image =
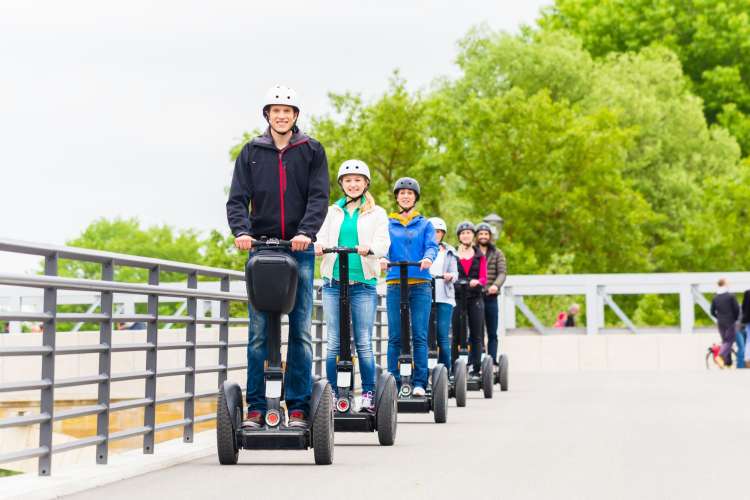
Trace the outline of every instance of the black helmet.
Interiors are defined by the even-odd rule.
[[[474,225],[469,221],[462,221],[457,225],[456,232],[456,236],[459,236],[462,231],[469,230],[476,234],[477,231]]]
[[[492,237],[493,233],[492,227],[488,223],[484,222],[479,222],[481,223],[477,224],[475,229],[476,233],[480,232],[481,231],[487,231]]]
[[[420,197],[420,187],[418,182],[414,179],[410,177],[402,177],[397,180],[394,186],[393,190],[394,196],[397,195],[398,191],[402,189],[408,189],[414,191],[416,196],[416,200],[418,201]]]

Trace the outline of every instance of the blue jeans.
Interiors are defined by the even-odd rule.
[[[289,331],[284,382],[285,398],[288,410],[301,410],[309,414],[309,404],[312,388],[312,354],[311,323],[313,300],[313,286],[315,257],[313,250],[301,252],[290,252],[299,265],[298,281],[295,304],[289,315]],[[267,313],[258,312],[248,302],[249,318],[249,334],[247,350],[248,363],[246,399],[250,410],[266,411],[264,364],[267,358]]]
[[[446,303],[437,303],[437,336],[439,356],[438,361],[448,369],[449,373],[452,371],[451,362],[451,352],[450,331],[453,305]]]
[[[427,344],[431,303],[431,283],[420,283],[409,286],[409,304],[410,308],[412,355],[414,366],[413,383],[414,387],[426,388],[428,380],[428,348]],[[401,381],[398,366],[398,361],[401,349],[400,296],[400,285],[388,285],[386,298],[388,323],[388,346],[387,359],[389,372],[393,374],[399,386]]]
[[[745,359],[745,352],[747,340],[747,335],[750,325],[746,325],[742,328],[739,328],[737,332],[735,341],[738,347],[737,352],[737,368],[746,368],[744,357]]]
[[[375,362],[372,347],[372,329],[374,324],[378,299],[375,285],[359,283],[349,287],[353,336],[359,363],[363,392],[375,391]],[[340,286],[326,280],[322,296],[327,335],[326,376],[334,391],[337,392],[337,358],[339,354],[340,336],[339,322],[340,318],[339,296]]]
[[[497,356],[498,346],[498,337],[497,333],[498,325],[498,295],[484,295],[484,308],[485,322],[487,333],[488,344],[487,342],[488,355],[492,357],[494,363],[497,364],[498,360]]]

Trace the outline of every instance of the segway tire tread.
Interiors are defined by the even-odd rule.
[[[235,432],[233,425],[233,419],[228,410],[224,392],[220,387],[217,405],[217,423],[216,427],[217,433],[217,449],[219,461],[221,465],[233,465],[237,464],[239,451],[236,445]]]
[[[433,400],[433,405],[434,423],[447,423],[448,403],[448,384],[447,367],[441,367],[439,374],[433,382],[433,392],[432,396]]]
[[[466,368],[466,364],[459,359],[456,363],[454,378],[455,394],[456,403],[457,407],[465,407],[467,399],[467,388],[466,379],[467,375]]]
[[[493,395],[494,376],[493,363],[491,357],[487,356],[482,363],[481,369],[482,387],[485,399],[491,399]]]
[[[377,427],[379,443],[384,446],[392,446],[395,442],[397,431],[397,417],[398,413],[397,400],[397,389],[394,377],[389,377],[380,401],[380,404],[377,410]]]
[[[334,424],[331,398],[328,396],[331,392],[330,384],[326,384],[326,387],[322,394],[316,414],[312,423],[312,438],[314,453],[314,457],[316,465],[329,465],[333,463],[334,441]]]
[[[498,371],[499,384],[502,392],[506,392],[509,388],[508,381],[508,377],[509,361],[507,356],[503,354],[504,355],[500,355]]]

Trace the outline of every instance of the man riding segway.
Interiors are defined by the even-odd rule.
[[[310,332],[313,300],[314,254],[310,245],[321,226],[326,214],[329,196],[328,164],[324,148],[319,142],[303,134],[296,124],[301,109],[294,89],[277,85],[269,90],[263,108],[263,115],[269,126],[265,132],[245,145],[237,159],[227,204],[228,221],[235,239],[235,246],[240,250],[253,251],[253,240],[271,239],[290,240],[291,256],[296,260],[299,270],[294,307],[289,313],[289,331],[285,376],[285,395],[289,427],[307,428],[312,387],[312,341]],[[268,315],[255,310],[249,303],[249,324],[247,386],[248,415],[242,427],[257,429],[263,427],[266,410],[264,367],[267,357]],[[248,211],[248,204],[252,202],[252,212]]]

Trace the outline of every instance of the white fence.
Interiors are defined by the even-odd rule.
[[[587,322],[584,328],[563,330],[567,333],[584,332],[588,335],[615,332],[619,329],[605,328],[604,319],[605,309],[609,306],[631,333],[647,333],[655,329],[638,327],[617,305],[614,295],[679,295],[679,327],[672,328],[660,326],[656,331],[688,334],[695,330],[695,306],[709,314],[710,300],[704,295],[715,293],[717,280],[722,277],[728,279],[730,292],[740,293],[750,288],[750,273],[745,272],[729,273],[672,273],[626,274],[548,275],[529,275],[509,276],[503,289],[500,299],[501,318],[500,325],[501,336],[527,330],[517,328],[517,315],[519,311],[533,326],[533,331],[542,334],[561,332],[540,320],[524,299],[533,296],[584,296],[583,308],[586,313]],[[19,287],[0,287],[0,312],[13,310],[31,312],[42,311],[42,290]],[[57,304],[69,304],[88,305],[92,310],[98,305],[98,294],[60,290]],[[147,296],[116,295],[114,301],[116,310],[124,314],[133,314],[138,303],[146,303]],[[198,301],[199,315],[218,317],[218,301]],[[219,282],[199,282],[199,289],[219,291]],[[22,330],[19,322],[11,322],[10,333],[17,333]],[[232,281],[232,291],[241,292],[243,283]],[[184,300],[174,298],[173,301],[184,305]],[[175,287],[183,285],[176,282]],[[166,297],[163,302],[171,300]]]

